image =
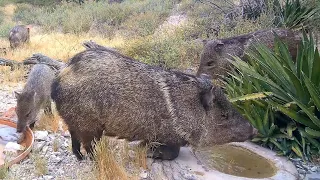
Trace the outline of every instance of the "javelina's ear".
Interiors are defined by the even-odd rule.
[[[216,46],[214,48],[215,51],[219,52],[223,49],[224,45],[224,43],[222,41],[218,40],[216,42]]]
[[[200,101],[206,111],[208,111],[209,110],[214,99],[214,93],[213,95],[214,87],[213,85],[211,88],[201,92],[200,95]]]
[[[207,43],[209,41],[207,39],[203,39],[202,42],[204,47]]]
[[[15,98],[18,99],[19,99],[19,98],[21,94],[20,92],[14,91]]]

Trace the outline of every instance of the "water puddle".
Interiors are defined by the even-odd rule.
[[[204,164],[210,168],[212,168],[224,173],[236,176],[251,178],[265,178],[273,176],[276,172],[276,168],[266,159],[262,157],[255,153],[243,148],[230,145],[220,145],[222,146],[217,146],[209,148],[202,149],[196,152],[198,159]]]

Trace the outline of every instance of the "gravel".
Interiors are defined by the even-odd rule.
[[[320,166],[319,164],[315,164],[310,162],[304,162],[302,159],[298,158],[292,158],[290,159],[296,167],[298,171],[300,179],[303,180],[320,180]],[[312,178],[316,177],[319,179],[314,179]]]

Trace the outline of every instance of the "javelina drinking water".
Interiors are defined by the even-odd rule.
[[[52,114],[51,107],[51,96],[50,98],[51,90],[51,85],[53,81],[55,76],[55,72],[48,66],[43,64],[37,64],[33,66],[30,72],[26,83],[21,93],[15,92],[17,100],[17,104],[16,111],[18,117],[17,128],[18,133],[24,132],[26,128],[29,124],[32,129],[34,125],[34,123],[38,120],[38,116],[40,109],[46,109],[46,114]]]
[[[201,145],[221,144],[233,141],[245,141],[253,135],[253,127],[231,106],[221,89],[212,85],[211,81],[204,76],[198,77],[175,71],[169,71],[142,63],[111,50],[100,48],[96,49],[88,49],[79,53],[70,59],[66,67],[60,72],[52,86],[52,98],[56,104],[57,110],[66,123],[71,135],[73,152],[79,160],[83,158],[80,152],[80,141],[88,153],[92,153],[91,141],[95,138],[99,139],[104,131],[106,135],[124,138],[130,141],[141,140],[148,142],[158,142],[163,144],[153,158],[172,159],[177,157],[181,146],[188,144],[196,146]]]
[[[295,35],[292,31],[284,29],[274,29],[272,30],[262,30],[247,34],[239,36],[222,39],[208,41],[204,41],[204,49],[201,55],[200,61],[200,65],[197,72],[197,76],[203,73],[210,75],[212,78],[216,79],[220,75],[227,75],[226,71],[230,63],[226,60],[233,58],[230,56],[236,56],[240,57],[245,61],[244,54],[248,49],[253,47],[255,43],[259,42],[264,44],[268,46],[269,48],[273,48],[275,40],[274,32],[279,36],[280,40],[288,44],[289,50],[294,60],[297,53],[297,46],[299,41],[299,37]]]
[[[9,33],[9,37],[10,47],[12,48],[16,48],[24,43],[25,43],[29,42],[30,38],[30,26],[24,25],[18,25],[11,29]]]

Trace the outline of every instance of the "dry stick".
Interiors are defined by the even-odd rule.
[[[39,56],[39,54],[36,54],[31,57],[26,59],[22,62],[20,62],[12,60],[1,58],[0,59],[0,65],[3,66],[10,66],[12,71],[13,69],[14,71],[15,67],[24,65],[41,64],[45,64],[53,68],[58,70],[64,67],[65,64],[56,60],[50,58],[43,55],[42,54],[42,58],[35,58],[35,56]]]
[[[0,59],[0,65],[3,66],[10,66],[12,71],[13,69],[14,71],[15,67],[23,65],[23,63],[17,61],[1,58]]]

